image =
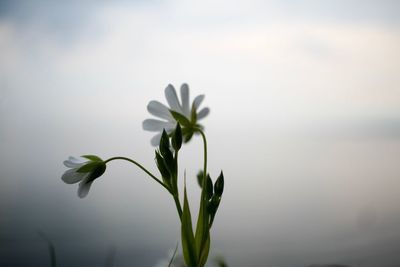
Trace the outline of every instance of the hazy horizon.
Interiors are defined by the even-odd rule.
[[[135,158],[155,173],[154,148],[150,146],[151,133],[142,130],[142,121],[151,117],[145,108],[150,100],[166,103],[163,90],[170,83],[178,89],[182,83],[189,83],[191,97],[205,93],[204,106],[210,107],[212,113],[203,121],[209,144],[209,170],[213,178],[223,169],[225,176],[224,196],[212,232],[212,251],[225,257],[229,266],[291,267],[318,264],[341,264],[353,267],[398,267],[400,263],[400,193],[400,77],[398,73],[400,65],[400,4],[396,1],[215,1],[189,2],[175,1],[100,1],[55,3],[51,1],[0,1],[0,266],[50,266],[46,243],[38,236],[37,231],[45,232],[55,245],[60,266],[103,266],[111,250],[115,248],[115,266],[154,266],[174,248],[180,237],[178,221],[173,201],[162,188],[136,168],[124,162],[114,162],[109,165],[106,174],[95,182],[87,198],[78,199],[76,185],[66,185],[60,180],[65,168],[61,162],[71,155],[95,154],[105,158],[121,155]],[[182,152],[181,174],[185,168],[188,176],[188,192],[195,209],[199,193],[195,175],[202,165],[201,139],[196,136]]]

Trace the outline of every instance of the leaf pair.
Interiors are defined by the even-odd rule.
[[[203,267],[206,263],[210,247],[210,239],[207,208],[206,210],[204,204],[201,204],[198,221],[196,229],[196,234],[194,235],[189,205],[187,197],[186,184],[185,182],[184,195],[184,199],[183,208],[181,229],[182,245],[184,257],[187,267]]]
[[[184,199],[182,217],[181,228],[182,248],[185,261],[187,267],[199,267],[198,262],[198,256],[197,252],[195,239],[193,231],[191,215],[190,209],[187,197],[186,184],[185,180],[184,191]]]

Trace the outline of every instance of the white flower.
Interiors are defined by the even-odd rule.
[[[155,100],[149,102],[147,108],[149,113],[163,120],[153,119],[147,119],[143,121],[143,129],[147,131],[158,132],[151,140],[151,144],[154,146],[158,146],[164,128],[169,135],[175,129],[177,122],[175,118],[171,114],[170,110],[179,113],[188,119],[193,126],[197,126],[197,120],[201,120],[208,115],[210,111],[208,107],[199,110],[200,105],[204,99],[205,95],[199,95],[195,97],[191,106],[190,107],[189,92],[189,88],[187,84],[182,84],[180,91],[181,103],[179,100],[175,89],[170,83],[165,90],[165,96],[168,103],[169,107]],[[190,138],[193,133],[187,134],[186,143]],[[192,112],[197,113],[194,119],[192,115]]]
[[[77,158],[69,156],[68,160],[64,160],[64,165],[70,169],[63,174],[62,179],[65,183],[70,184],[78,183],[79,181],[78,196],[83,199],[88,193],[90,188],[93,181],[104,173],[106,169],[106,165],[99,157],[91,155],[88,155]]]

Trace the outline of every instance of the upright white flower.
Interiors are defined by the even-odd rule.
[[[149,102],[147,108],[149,113],[161,119],[147,119],[143,121],[143,129],[147,131],[158,132],[151,140],[151,144],[154,146],[158,145],[164,128],[168,134],[172,133],[176,126],[177,121],[171,113],[171,111],[181,114],[189,121],[191,126],[196,127],[194,126],[201,127],[197,123],[197,121],[202,119],[208,115],[210,111],[208,107],[198,110],[205,97],[204,95],[197,95],[194,99],[190,107],[189,92],[188,84],[183,83],[180,89],[180,95],[181,101],[179,101],[175,88],[170,83],[165,90],[165,96],[168,103],[169,107],[155,100]],[[189,141],[194,132],[184,131],[185,141]],[[185,128],[191,128],[190,126]]]
[[[99,157],[91,155],[88,155],[77,158],[71,156],[66,160],[64,161],[64,165],[70,169],[63,174],[62,179],[65,183],[70,184],[78,183],[79,181],[78,196],[83,199],[88,193],[92,183],[95,179],[99,177],[105,172],[106,168],[106,164]]]

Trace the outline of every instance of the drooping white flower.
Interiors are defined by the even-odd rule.
[[[106,165],[99,157],[91,155],[87,155],[80,157],[76,158],[71,156],[66,160],[64,161],[64,165],[70,169],[63,174],[62,179],[65,183],[70,184],[78,183],[79,181],[78,196],[83,199],[88,193],[92,183],[95,179],[99,177],[104,173],[106,169]]]
[[[198,110],[205,97],[204,95],[199,95],[194,98],[191,107],[190,104],[189,89],[188,85],[184,83],[180,89],[180,97],[181,101],[179,101],[175,88],[170,83],[165,90],[165,96],[169,106],[168,107],[158,101],[150,101],[147,107],[149,113],[161,119],[147,119],[143,121],[143,129],[147,131],[158,132],[151,140],[151,144],[154,146],[158,145],[164,128],[169,135],[176,128],[177,121],[171,113],[173,111],[183,115],[190,123],[192,127],[198,126],[197,121],[202,119],[208,115],[210,111],[208,107]],[[186,131],[186,137],[185,142],[189,141],[193,133],[194,132]]]

